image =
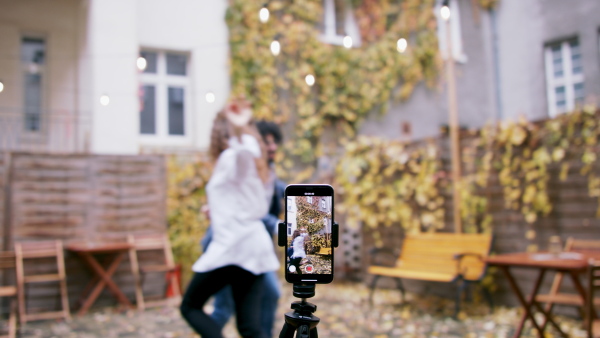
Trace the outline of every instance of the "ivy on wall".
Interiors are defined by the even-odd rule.
[[[388,226],[400,224],[409,232],[433,231],[444,227],[444,199],[439,192],[439,185],[441,165],[436,145],[432,143],[410,149],[402,142],[383,140],[378,138],[361,136],[346,145],[345,152],[336,169],[336,183],[338,194],[344,198],[336,207],[338,211],[346,215],[345,225],[355,227],[359,221],[375,230],[381,224]],[[382,240],[376,231],[374,234],[377,245],[382,244]]]
[[[551,213],[553,206],[549,195],[550,165],[560,167],[559,178],[565,181],[569,175],[584,175],[588,181],[588,196],[598,199],[597,215],[600,219],[600,177],[594,169],[598,159],[600,136],[600,114],[592,105],[539,123],[528,122],[522,119],[516,122],[507,121],[495,126],[489,125],[472,135],[462,150],[462,161],[463,175],[459,189],[461,197],[461,216],[465,232],[491,232],[493,220],[488,212],[488,197],[485,193],[490,190],[493,174],[501,185],[506,208],[520,212],[527,224],[532,224]],[[355,141],[348,143],[337,167],[335,182],[344,201],[337,208],[347,217],[345,225],[352,226],[360,222],[374,229],[381,225],[400,225],[407,231],[432,231],[444,227],[444,212],[445,208],[442,189],[451,187],[447,173],[442,168],[437,144],[433,142],[409,145],[399,142],[370,137],[358,137]],[[376,246],[383,243],[380,233],[375,232],[373,236]],[[582,168],[577,172],[571,170],[570,165],[580,163]]]
[[[167,167],[168,171],[167,200],[167,215],[169,227],[169,234],[173,252],[176,262],[182,266],[182,276],[181,276],[184,286],[191,277],[191,267],[200,255],[201,251],[199,241],[204,235],[209,224],[209,220],[201,211],[202,206],[207,203],[205,189],[206,184],[212,172],[212,165],[206,156],[199,156],[191,160],[189,159],[184,160],[176,156],[168,157]]]
[[[257,13],[265,1],[233,0],[226,16],[230,34],[232,86],[234,94],[246,94],[252,99],[257,117],[274,120],[287,126],[287,140],[282,153],[284,157],[282,175],[301,181],[309,179],[313,174],[317,159],[323,155],[325,143],[332,143],[338,146],[341,139],[354,137],[359,123],[374,110],[386,111],[391,99],[408,99],[417,83],[424,81],[433,86],[440,67],[435,19],[433,14],[434,0],[412,0],[354,1],[355,14],[363,39],[361,47],[348,49],[321,41],[319,28],[323,14],[321,0],[293,1],[270,1],[268,5],[273,17],[266,23],[260,23]],[[277,56],[272,56],[269,47],[274,38],[281,43],[281,53]],[[402,55],[397,49],[397,40],[405,37],[409,46]],[[313,75],[316,81],[312,88],[306,84],[305,76],[309,74]],[[336,135],[328,142],[322,140],[325,130]]]

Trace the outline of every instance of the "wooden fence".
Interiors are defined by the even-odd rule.
[[[52,239],[61,239],[68,243],[72,241],[91,240],[101,238],[112,239],[125,238],[127,234],[166,231],[166,167],[164,157],[155,155],[113,156],[78,154],[61,155],[57,154],[5,153],[0,155],[0,233],[3,237],[1,250],[12,250],[15,241],[30,241]],[[79,259],[67,253],[65,257],[67,272],[69,297],[72,307],[77,302],[91,274]],[[30,299],[29,308],[59,306],[57,301],[58,285],[45,283],[28,290]],[[133,279],[127,259],[114,276],[116,282],[130,299],[134,299]],[[155,289],[162,288],[165,280],[148,278],[146,288]],[[107,297],[99,297],[98,305],[110,305],[115,303],[107,292]]]

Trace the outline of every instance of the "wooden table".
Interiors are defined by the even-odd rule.
[[[485,259],[489,266],[496,266],[502,270],[510,285],[524,309],[524,312],[514,337],[520,337],[525,321],[529,318],[537,330],[539,337],[543,337],[546,324],[550,323],[562,336],[567,337],[567,336],[553,319],[550,312],[545,311],[541,305],[535,301],[544,277],[546,270],[561,272],[570,276],[577,291],[585,303],[586,295],[586,291],[582,284],[578,276],[586,271],[589,258],[600,259],[600,255],[596,252],[565,252],[558,254],[542,253],[519,253],[503,254],[489,257]],[[535,269],[539,271],[537,278],[527,301],[511,273],[510,268],[524,268]],[[535,321],[532,309],[533,305],[544,315],[545,321],[541,326]]]
[[[132,304],[115,283],[110,279],[127,252],[132,248],[132,244],[125,242],[117,242],[113,243],[76,243],[65,246],[67,250],[75,253],[90,267],[95,276],[86,288],[82,297],[83,301],[81,307],[78,312],[78,316],[86,313],[98,297],[103,289],[107,287],[118,301],[126,307],[131,308]],[[112,255],[112,260],[106,261],[106,270],[95,257],[100,254],[105,254]]]

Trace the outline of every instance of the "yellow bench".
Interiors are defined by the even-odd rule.
[[[488,234],[424,233],[407,235],[404,240],[400,255],[397,259],[395,266],[385,266],[374,264],[369,266],[368,273],[374,276],[372,281],[369,299],[371,303],[376,283],[380,277],[388,277],[395,278],[402,295],[403,302],[405,292],[401,279],[409,279],[440,282],[450,282],[456,284],[457,292],[455,308],[455,316],[460,308],[460,298],[467,282],[479,282],[485,274],[486,268],[484,258],[488,256],[491,249],[492,236]],[[488,290],[484,289],[491,307],[491,299]],[[375,249],[372,254],[378,254],[380,250]]]
[[[332,251],[332,249],[330,248],[321,248],[317,253],[317,254],[322,255],[331,255]]]

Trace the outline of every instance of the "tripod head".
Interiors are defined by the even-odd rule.
[[[285,323],[280,333],[280,338],[294,338],[294,332],[296,332],[296,338],[318,338],[317,326],[321,319],[312,314],[318,309],[316,305],[306,301],[307,298],[311,298],[315,296],[316,284],[294,284],[293,286],[293,293],[294,297],[301,298],[301,301],[296,301],[291,304],[291,308],[294,312],[289,312],[285,314]]]

